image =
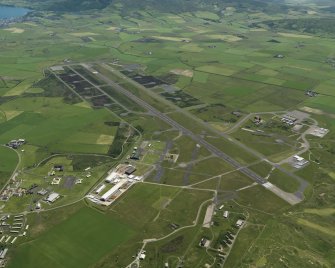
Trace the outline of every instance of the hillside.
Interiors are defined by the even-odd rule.
[[[132,0],[22,0],[18,1],[14,0],[2,0],[0,3],[20,5],[30,7],[36,10],[44,10],[62,12],[66,11],[69,12],[75,12],[93,9],[102,9],[112,5],[122,6],[124,11],[128,11],[142,9],[155,9],[164,12],[172,12],[176,13],[190,11],[194,11],[199,9],[210,10],[219,12],[222,8],[229,7],[233,7],[242,10],[257,10],[268,13],[276,13],[287,10],[287,8],[284,4],[284,0],[272,0],[268,1],[258,0],[218,0],[171,0],[167,1],[163,0],[146,0],[142,1]]]

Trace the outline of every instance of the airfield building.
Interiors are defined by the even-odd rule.
[[[302,168],[308,164],[309,162],[309,161],[300,156],[296,155],[294,156],[293,157],[293,164],[292,162],[293,167],[294,167],[298,169]]]
[[[107,186],[104,184],[100,186],[95,192],[97,194],[98,194]]]
[[[133,174],[136,170],[136,168],[132,166],[128,166],[126,170],[125,169],[125,174],[129,176],[129,175]]]
[[[127,183],[127,180],[126,179],[122,179],[102,196],[101,199],[102,201],[106,201],[114,194],[123,186]]]
[[[110,183],[116,180],[114,179],[118,179],[119,176],[118,175],[116,172],[112,172],[106,177],[105,182]]]
[[[4,259],[7,253],[8,249],[9,248],[6,248],[0,251],[0,259]]]
[[[46,199],[46,201],[50,203],[53,203],[61,196],[57,193],[51,193]]]
[[[295,125],[295,124],[297,120],[298,119],[294,117],[289,115],[284,115],[286,116],[282,117],[281,121],[284,123],[285,123],[291,126]]]

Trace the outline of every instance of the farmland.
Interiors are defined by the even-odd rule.
[[[191,267],[334,267],[334,181],[335,97],[333,12],[331,8],[321,8],[307,1],[300,5],[285,5],[268,1],[260,6],[257,1],[227,1],[231,6],[175,0],[169,6],[163,1],[98,1],[92,10],[92,0],[76,5],[73,0],[56,6],[52,1],[5,0],[1,3],[27,6],[35,10],[22,20],[11,22],[0,29],[0,144],[0,155],[1,217],[6,216],[24,215],[26,229],[22,229],[15,244],[1,241],[1,246],[10,248],[5,267],[128,267]],[[135,171],[127,179],[130,186],[121,189],[108,207],[93,201],[92,195],[101,185],[103,194],[111,187],[104,179],[122,165],[135,167]],[[59,195],[55,201],[47,201],[52,192]],[[11,228],[1,227],[5,237]],[[24,140],[19,146],[11,141]],[[237,226],[237,220],[242,220],[242,226]]]

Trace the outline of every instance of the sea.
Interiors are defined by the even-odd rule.
[[[2,6],[0,4],[0,20],[5,19],[11,19],[21,17],[27,14],[30,10],[25,8],[18,7]]]

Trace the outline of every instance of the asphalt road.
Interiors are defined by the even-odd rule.
[[[227,162],[244,174],[256,182],[261,185],[268,183],[266,180],[248,168],[243,166],[243,165],[219,149],[191,131],[158,110],[129,91],[124,88],[106,76],[99,73],[94,73],[98,78],[104,81],[109,85],[112,86],[115,90],[124,95],[139,105],[146,109],[152,114],[173,127],[181,132],[185,135],[193,139],[195,142],[204,147],[213,154]],[[268,189],[284,200],[291,204],[299,203],[302,199],[291,194],[285,192],[275,186]],[[87,79],[82,75],[70,67],[70,68],[88,82],[94,86],[98,88],[105,94],[108,96],[110,95]],[[93,73],[97,71],[85,64],[81,65]]]

